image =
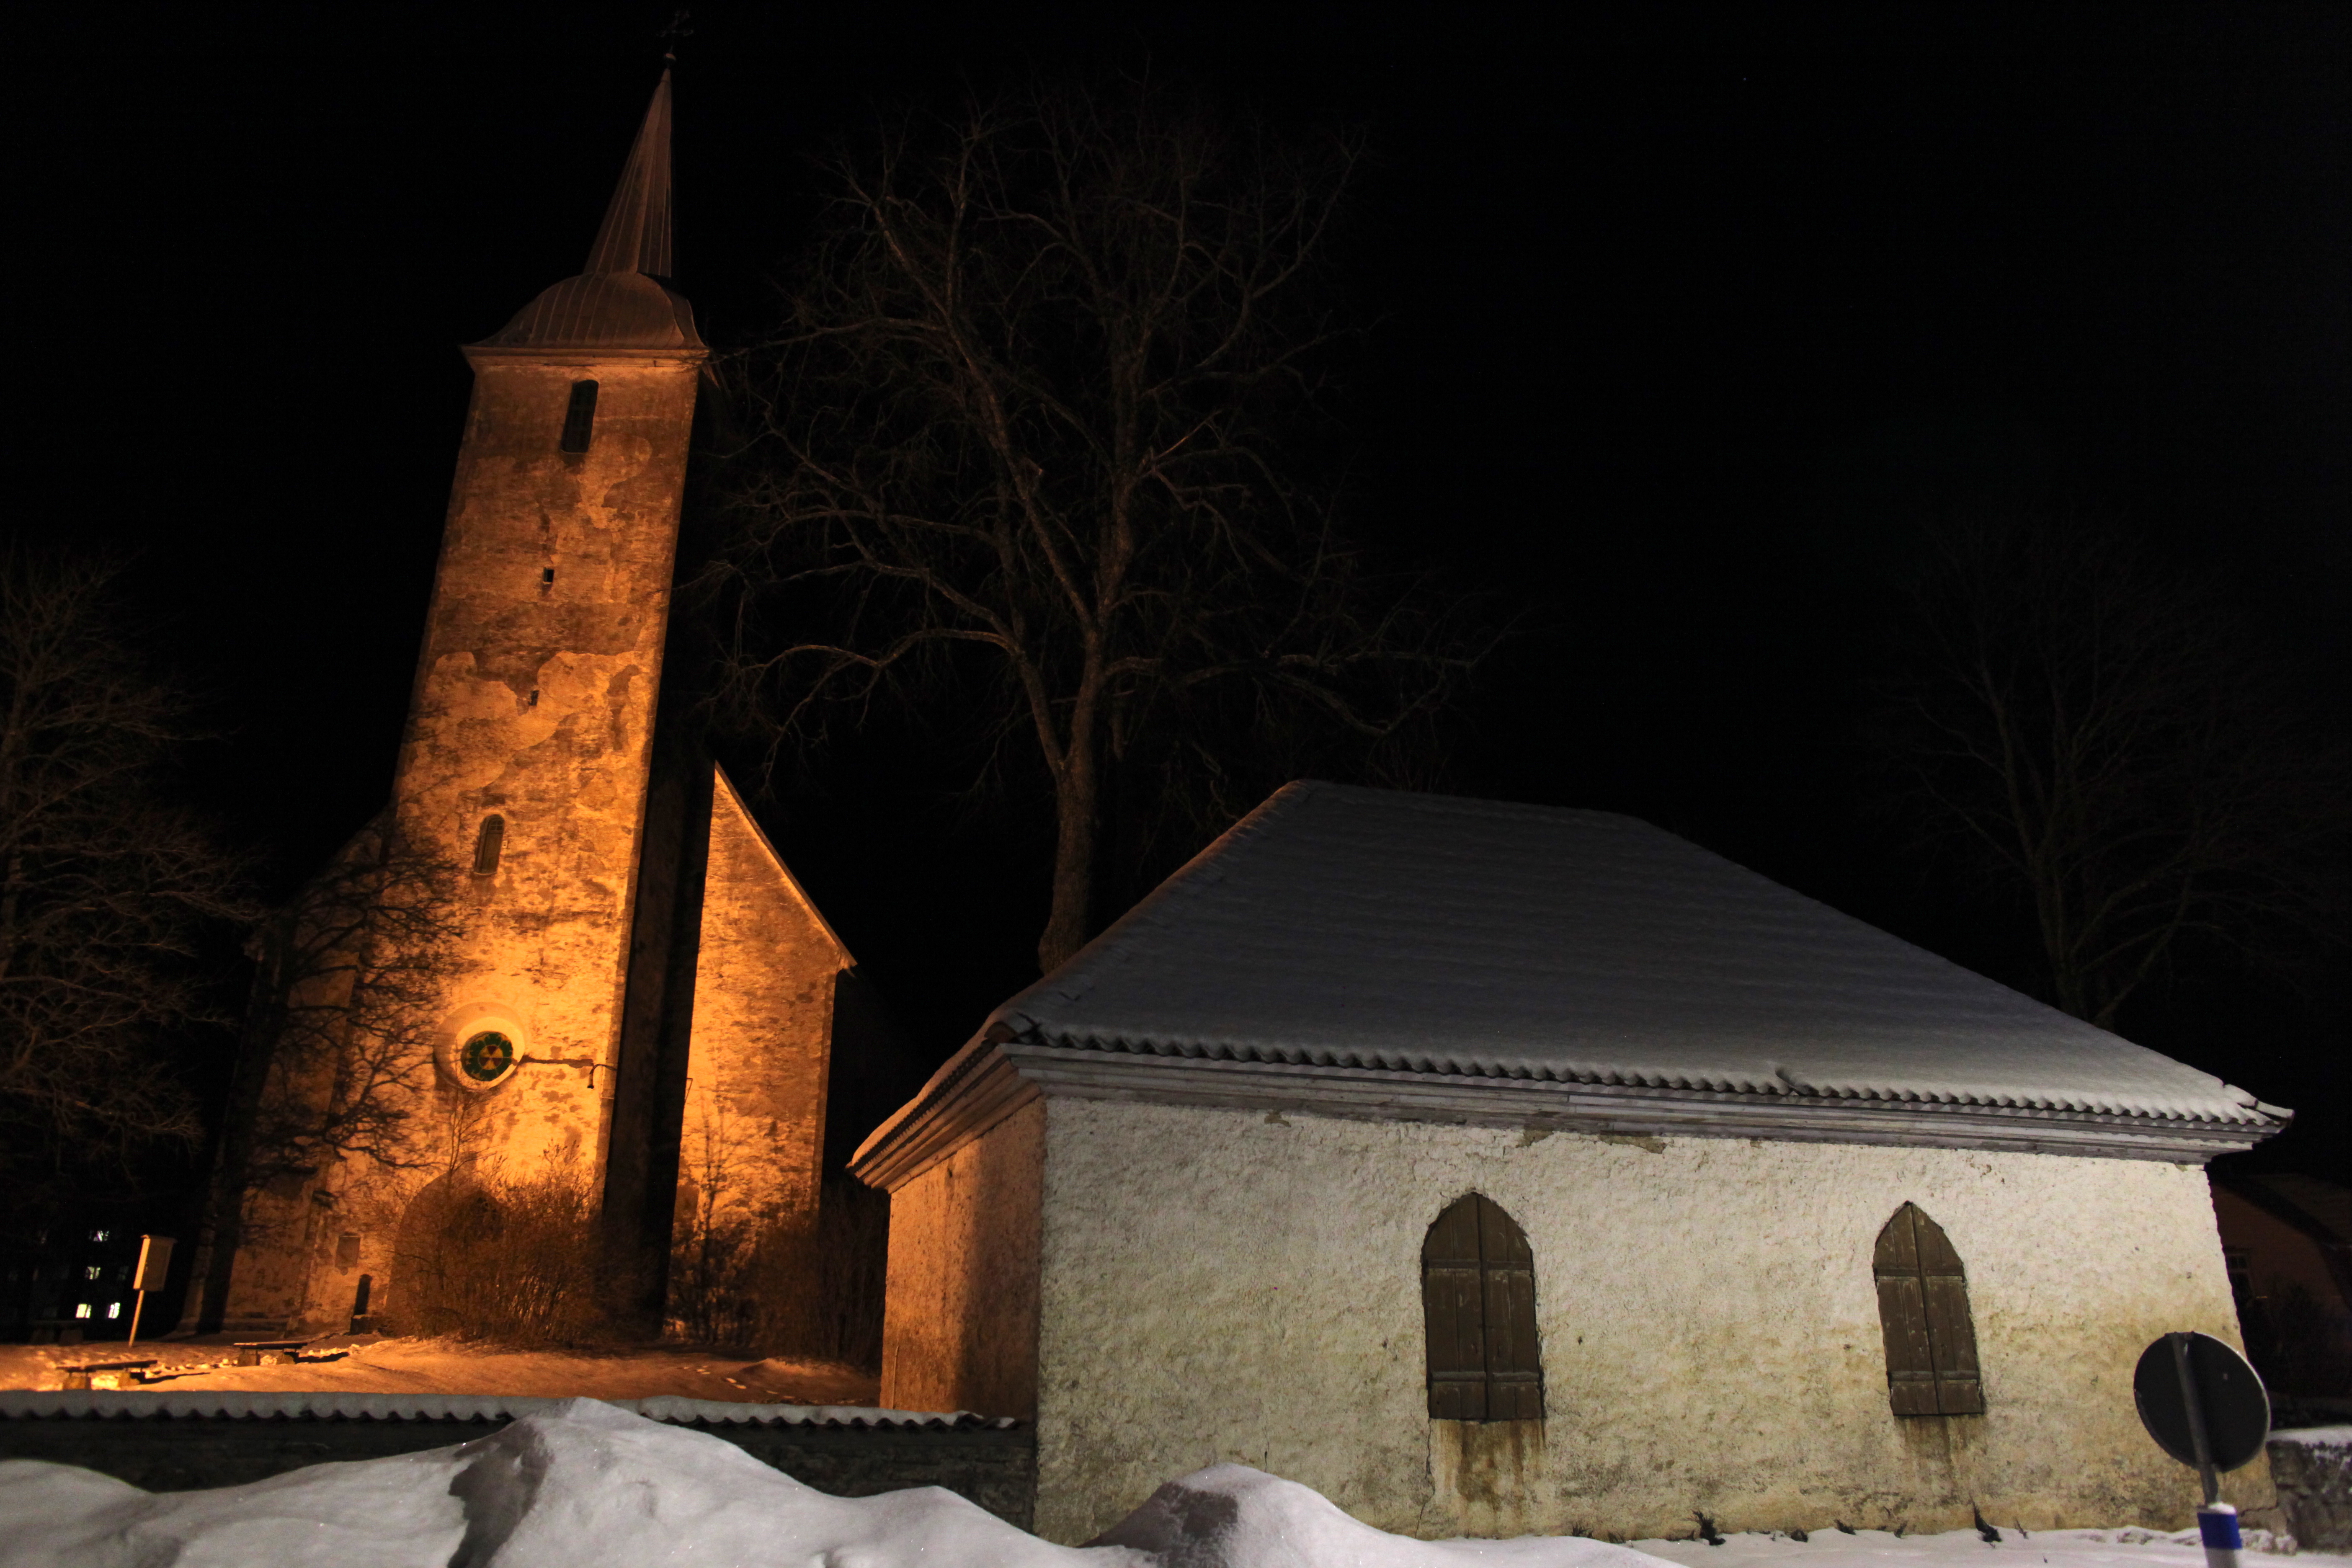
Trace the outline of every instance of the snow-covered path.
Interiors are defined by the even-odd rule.
[[[2205,1556],[2193,1530],[2169,1534],[2134,1528],[2021,1532],[2013,1528],[2000,1528],[2000,1542],[1986,1542],[1975,1530],[1899,1537],[1884,1531],[1861,1530],[1848,1535],[1830,1529],[1813,1532],[1806,1542],[1778,1534],[1734,1533],[1717,1548],[1696,1540],[1643,1541],[1632,1543],[1639,1551],[1693,1568],[2205,1568]],[[2290,1568],[2289,1559],[2250,1548],[2271,1543],[2263,1532],[2249,1531],[2245,1568]],[[2352,1557],[2305,1552],[2294,1557],[2292,1568],[2352,1568]]]

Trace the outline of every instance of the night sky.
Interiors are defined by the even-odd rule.
[[[2108,514],[2228,591],[2275,637],[2310,697],[2342,710],[2352,615],[2352,11],[2339,6],[1603,6],[1513,11],[1150,6],[1079,11],[709,4],[680,47],[678,282],[720,348],[756,337],[813,210],[811,157],[887,101],[927,101],[1019,71],[1146,66],[1288,123],[1360,122],[1371,145],[1343,259],[1370,332],[1352,371],[1348,413],[1364,445],[1352,517],[1386,557],[1514,598],[1528,629],[1487,671],[1451,786],[1465,794],[1629,811],[2004,978],[2014,944],[1889,849],[1855,742],[1891,570],[1917,513],[2013,495]],[[20,342],[10,523],[24,535],[126,549],[157,656],[209,695],[223,736],[198,757],[194,787],[286,890],[382,803],[389,784],[468,384],[457,352],[580,264],[657,69],[667,6],[84,6],[17,19],[11,195]],[[1024,979],[1045,898],[1042,837],[942,811],[914,781],[905,788],[786,792],[763,812],[781,847],[934,1058]],[[2128,1031],[2305,1114],[2270,1157],[2336,1172],[2352,1116],[2342,981],[2300,997],[2269,984],[2180,985]]]

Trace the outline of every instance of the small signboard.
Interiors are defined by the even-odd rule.
[[[137,1292],[128,1343],[136,1345],[146,1293],[164,1288],[175,1238],[145,1234],[142,1238],[141,1248],[132,1280],[133,1289]]]
[[[142,1291],[163,1289],[175,1241],[173,1237],[148,1235],[142,1237],[142,1247],[133,1280],[133,1289]]]
[[[2237,1568],[2242,1541],[2235,1508],[2219,1500],[2219,1473],[2241,1468],[2262,1453],[2270,1429],[2270,1405],[2260,1378],[2236,1350],[2209,1334],[2173,1331],[2150,1343],[2139,1359],[2134,1373],[2134,1398],[2146,1430],[2168,1455],[2199,1471],[2204,1502],[2197,1517],[2210,1568]]]

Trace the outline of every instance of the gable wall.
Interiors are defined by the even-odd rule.
[[[1760,1141],[1601,1137],[1057,1099],[1047,1101],[1041,1303],[1038,1530],[1076,1542],[1108,1526],[1164,1481],[1211,1463],[1236,1459],[1314,1486],[1368,1523],[1423,1537],[1572,1531],[1631,1538],[1690,1532],[1701,1510],[1726,1531],[1855,1526],[1966,1527],[1972,1500],[1995,1522],[2030,1527],[2189,1522],[2197,1489],[2139,1430],[2128,1384],[2137,1354],[2158,1332],[2189,1327],[2239,1340],[2202,1170],[2156,1162]],[[1426,1415],[1419,1254],[1426,1226],[1448,1202],[1475,1188],[1503,1205],[1533,1247],[1549,1416],[1540,1430],[1431,1423]],[[1989,1411],[1983,1416],[1901,1420],[1890,1414],[1871,1254],[1877,1232],[1906,1199],[1943,1225],[1967,1268]],[[2242,1507],[2271,1502],[2261,1462],[2231,1479]]]
[[[679,1160],[682,1194],[690,1194],[697,1212],[681,1219],[719,1228],[749,1227],[763,1255],[760,1267],[786,1276],[805,1273],[819,1202],[835,978],[847,956],[767,843],[722,773],[713,792]]]

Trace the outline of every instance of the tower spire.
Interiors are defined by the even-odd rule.
[[[635,272],[667,279],[672,272],[671,72],[664,68],[590,254],[585,272],[591,275]]]

